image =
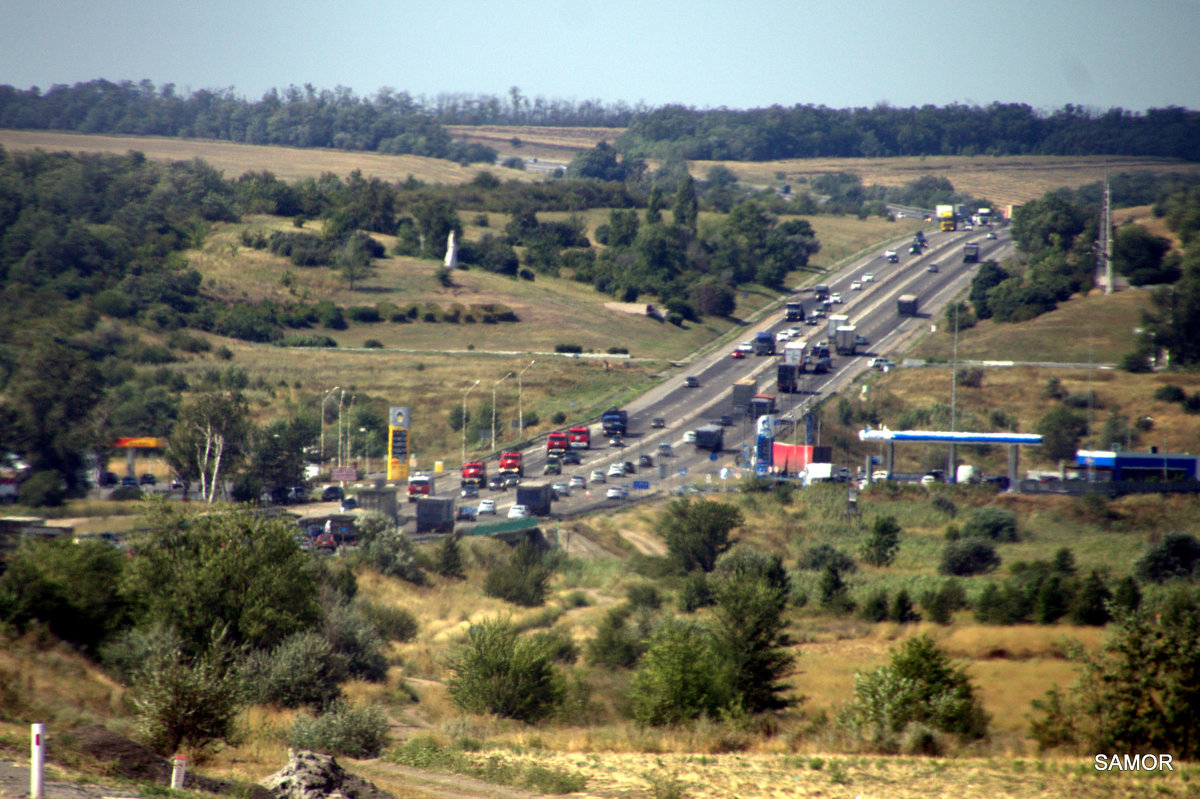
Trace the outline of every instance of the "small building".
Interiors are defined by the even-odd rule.
[[[1155,446],[1147,452],[1112,450],[1078,450],[1076,454],[1076,467],[1098,481],[1127,482],[1172,482],[1197,480],[1200,473],[1200,455],[1159,452]]]

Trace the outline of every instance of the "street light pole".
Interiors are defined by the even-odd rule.
[[[495,451],[496,439],[496,388],[505,380],[514,375],[510,371],[493,385],[492,400],[491,433],[491,449]]]
[[[340,390],[340,387],[336,386],[327,391],[324,396],[321,405],[321,426],[320,455],[322,464],[324,460],[325,426],[325,404],[335,391]]]
[[[360,426],[359,431],[362,435],[361,451],[363,455],[364,463],[364,475],[369,474],[369,455],[367,433],[367,428]]]
[[[517,376],[518,382],[518,402],[519,418],[518,422],[520,430],[519,435],[523,440],[523,432],[524,428],[523,417],[522,394],[522,387],[521,376],[537,362],[534,359],[530,364],[519,372]]]
[[[466,464],[466,441],[467,413],[466,409],[467,397],[472,390],[480,384],[481,380],[476,380],[474,384],[467,388],[463,395],[461,420],[462,424],[462,463]]]

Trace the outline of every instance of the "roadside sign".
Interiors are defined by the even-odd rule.
[[[718,460],[718,455],[715,451],[709,455],[708,459],[714,462]]]
[[[723,481],[727,480],[729,475],[729,471],[727,467],[722,467],[719,474],[721,480]]]
[[[681,476],[685,476],[688,472],[688,468],[687,467],[683,467],[678,470],[678,474]]]
[[[357,469],[353,467],[335,467],[331,469],[331,480],[339,482],[352,482],[358,479]]]
[[[651,482],[647,481],[636,480],[632,482],[632,488],[635,490],[650,490],[650,483]]]

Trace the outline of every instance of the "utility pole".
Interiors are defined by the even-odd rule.
[[[463,396],[462,411],[462,463],[466,464],[466,440],[467,418],[467,408],[466,410],[467,397],[472,390],[480,384],[481,380],[476,380],[465,392]]]
[[[495,451],[496,441],[496,389],[503,381],[514,375],[510,371],[493,385],[492,400],[491,435],[491,449]]]
[[[517,376],[518,382],[518,405],[519,417],[518,421],[519,431],[519,438],[523,440],[524,430],[522,396],[522,387],[521,376],[537,362],[533,359],[530,364],[519,372]]]

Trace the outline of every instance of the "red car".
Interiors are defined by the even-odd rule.
[[[734,350],[731,354],[730,358],[737,359],[745,359],[745,353],[740,350]]]

